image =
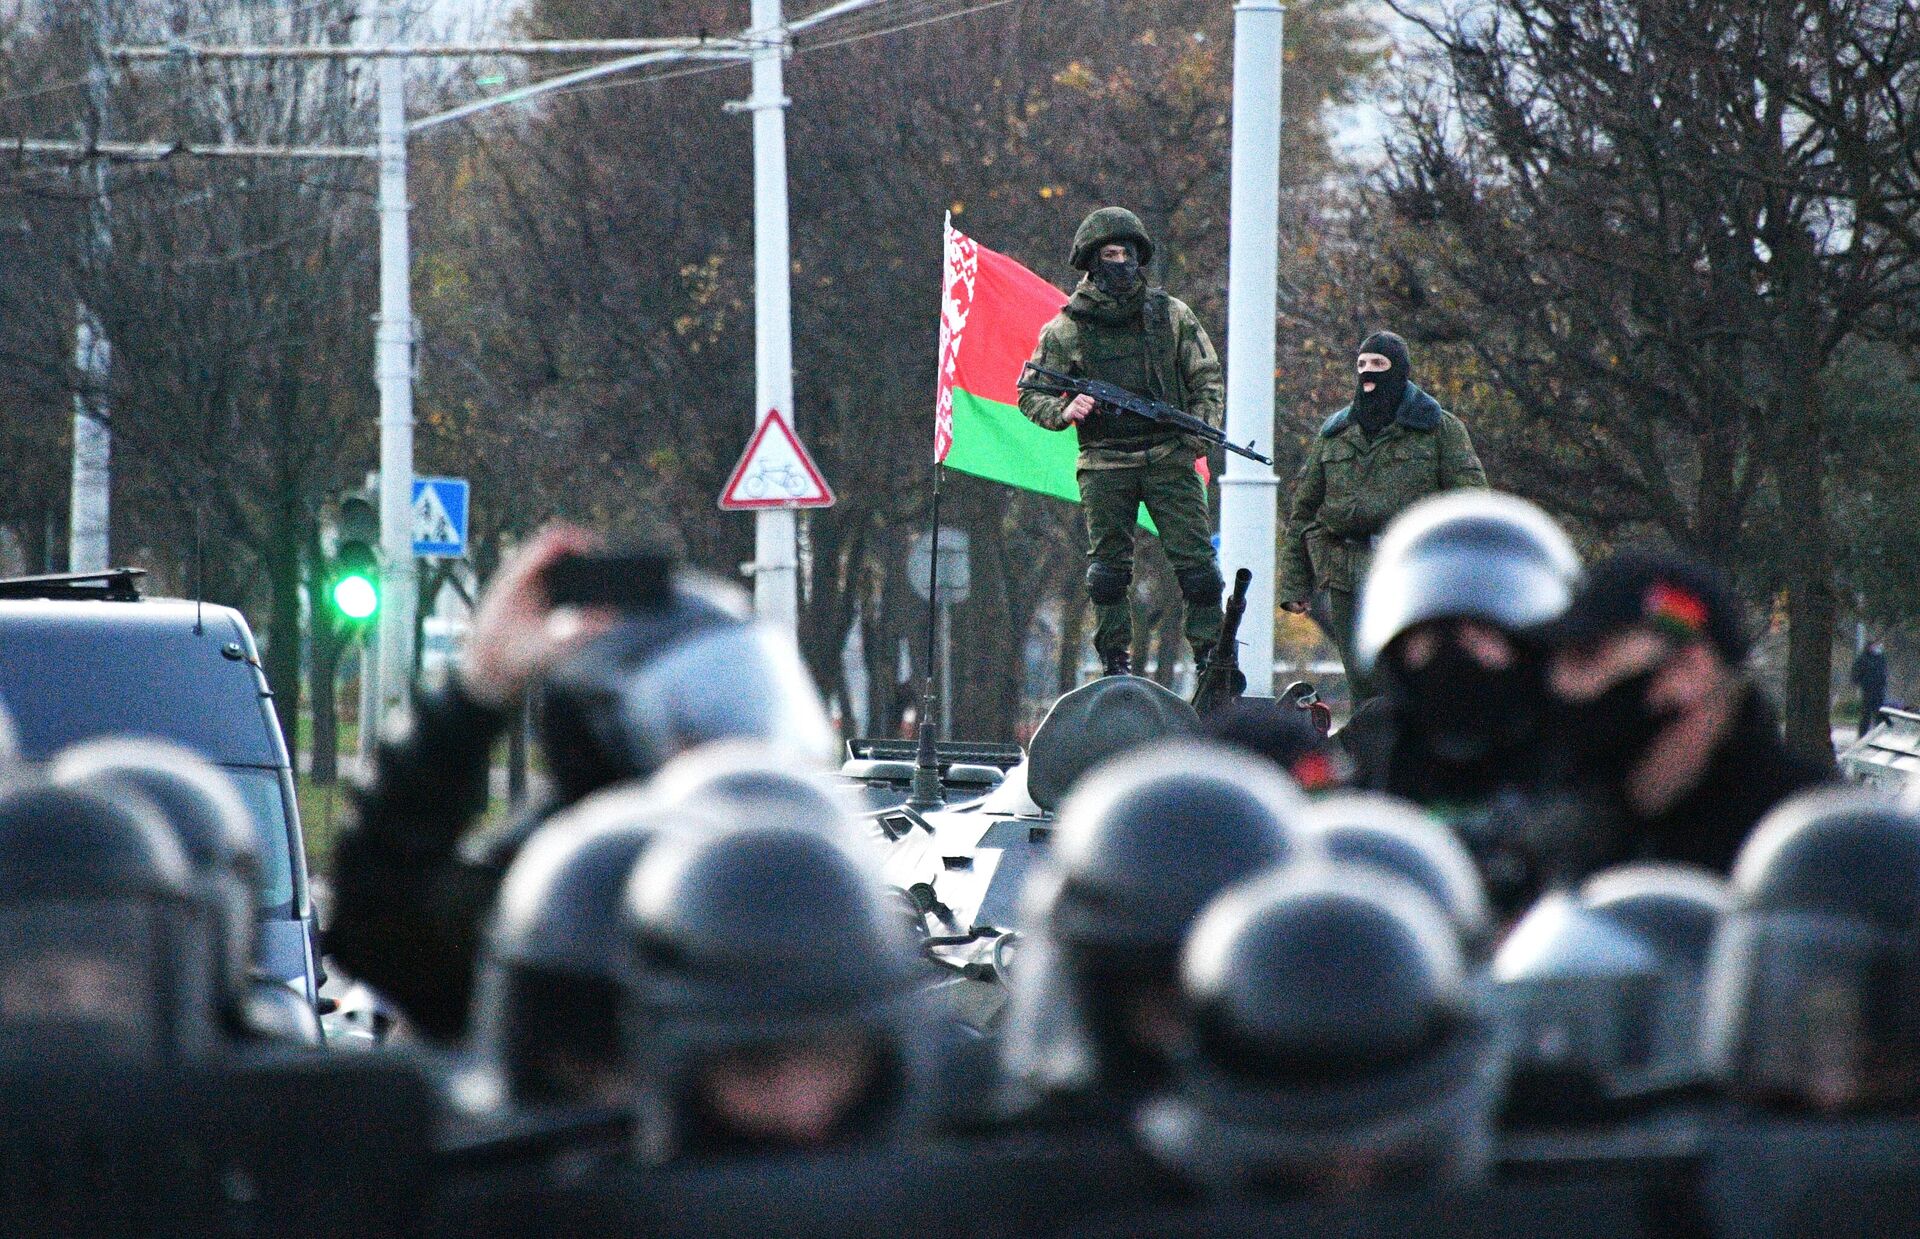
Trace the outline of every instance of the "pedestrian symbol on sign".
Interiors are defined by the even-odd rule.
[[[413,547],[415,555],[422,557],[457,558],[465,555],[468,511],[468,484],[465,479],[447,478],[416,478],[413,484],[412,507]]]

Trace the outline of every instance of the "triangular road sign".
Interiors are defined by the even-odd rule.
[[[770,410],[755,432],[724,488],[718,504],[724,510],[745,510],[791,508],[822,508],[832,506],[836,496],[779,410]]]

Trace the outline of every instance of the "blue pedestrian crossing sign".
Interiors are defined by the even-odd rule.
[[[412,489],[413,552],[416,557],[435,558],[460,558],[466,554],[469,508],[469,485],[467,479],[436,477],[414,478]]]

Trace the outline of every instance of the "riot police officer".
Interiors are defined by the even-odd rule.
[[[1861,789],[1830,789],[1797,794],[1764,818],[1735,863],[1730,910],[1715,942],[1708,977],[1703,1051],[1721,1079],[1737,1096],[1760,1105],[1831,1114],[1920,1104],[1920,1010],[1912,997],[1920,991],[1920,814]]]
[[[1492,971],[1514,1040],[1513,1082],[1508,1110],[1521,1123],[1588,1121],[1626,1116],[1652,1100],[1704,1084],[1705,1074],[1698,1037],[1709,948],[1728,906],[1723,882],[1702,871],[1671,865],[1635,865],[1604,871],[1575,891],[1550,892],[1515,925],[1493,961]]]
[[[1300,792],[1268,763],[1224,746],[1185,741],[1115,759],[1085,778],[1061,807],[1048,866],[1030,879],[1024,918],[1030,937],[1015,963],[1011,1014],[1002,1052],[1011,1109],[1039,1119],[1109,1119],[1122,1112],[1165,1071],[1176,1025],[1178,955],[1190,924],[1213,894],[1236,880],[1291,860],[1303,850],[1298,824],[1305,802]]]
[[[211,763],[180,747],[153,739],[113,739],[94,740],[61,752],[48,773],[54,782],[97,791],[119,802],[129,798],[152,806],[179,842],[215,916],[220,965],[218,998],[228,1032],[238,1037],[319,1043],[320,1030],[316,1013],[304,999],[272,981],[255,979],[252,970],[257,958],[262,851],[249,812],[230,779]]]
[[[637,1075],[636,1143],[642,1160],[654,1164],[727,1153],[836,1147],[890,1137],[918,1125],[927,1109],[928,1046],[919,991],[927,979],[909,949],[907,927],[879,884],[839,839],[807,826],[762,824],[705,832],[679,832],[657,839],[630,877],[625,899],[634,964],[626,1007],[631,1062]]]
[[[1340,791],[1315,799],[1305,817],[1306,830],[1334,861],[1382,871],[1414,885],[1447,912],[1471,957],[1479,956],[1490,944],[1494,929],[1485,891],[1470,854],[1452,833],[1404,801],[1371,791]]]
[[[1058,396],[1023,390],[1019,404],[1025,416],[1047,431],[1077,430],[1080,449],[1076,468],[1088,538],[1087,590],[1096,611],[1095,649],[1108,676],[1131,670],[1131,587],[1137,515],[1143,504],[1154,521],[1185,604],[1185,632],[1199,667],[1219,635],[1223,582],[1211,540],[1205,483],[1193,466],[1211,447],[1205,441],[1133,414],[1099,410],[1090,396]],[[1154,242],[1137,216],[1121,207],[1103,207],[1087,215],[1074,235],[1069,265],[1084,274],[1063,311],[1042,328],[1032,362],[1053,370],[1103,381],[1166,403],[1216,426],[1223,418],[1224,393],[1221,364],[1198,317],[1185,303],[1150,285],[1143,270],[1154,256]]]
[[[630,973],[623,905],[626,884],[638,859],[664,830],[717,831],[716,820],[687,807],[663,807],[638,783],[610,787],[558,813],[530,838],[506,874],[488,930],[475,1019],[475,1042],[484,1066],[496,1072],[507,1104],[518,1107],[585,1105],[620,1107],[632,1104],[632,1079],[619,1016]]]
[[[1169,1088],[1142,1109],[1137,1124],[1147,1149],[1201,1187],[1228,1195],[1351,1196],[1398,1188],[1471,1182],[1487,1173],[1503,1059],[1492,1013],[1471,982],[1456,931],[1443,910],[1408,883],[1349,866],[1308,863],[1248,880],[1219,895],[1195,925],[1180,967],[1186,1041]]]
[[[624,611],[554,607],[544,574],[562,558],[594,549],[595,539],[579,529],[556,527],[543,532],[501,566],[476,615],[464,664],[446,690],[418,694],[410,720],[401,720],[379,750],[372,776],[336,849],[334,918],[326,942],[336,961],[394,1002],[415,1027],[434,1039],[455,1040],[465,1028],[483,917],[523,840],[555,809],[620,780],[646,777],[676,754],[715,739],[756,737],[803,761],[824,762],[832,751],[826,714],[790,640],[752,622],[740,591],[688,571],[668,571],[660,595]],[[537,687],[544,698],[542,742],[553,784],[550,796],[527,807],[506,830],[485,839],[461,840],[486,809],[491,750],[528,691]]]
[[[204,887],[196,881],[182,849],[150,805],[130,799],[118,803],[93,790],[28,782],[0,793],[0,1066],[13,1071],[99,1058],[152,1064],[202,1056],[218,1048],[217,949]]]
[[[1543,870],[1582,869],[1585,857],[1544,855],[1555,848],[1578,849],[1578,835],[1519,840],[1515,829],[1540,819],[1529,799],[1547,780],[1547,650],[1535,632],[1565,609],[1580,571],[1579,559],[1564,531],[1540,509],[1520,498],[1495,492],[1467,491],[1425,499],[1398,518],[1382,535],[1360,599],[1355,655],[1361,669],[1376,675],[1383,697],[1361,709],[1339,735],[1360,766],[1359,784],[1413,801],[1451,825],[1475,853],[1497,908],[1522,907],[1543,879]]]

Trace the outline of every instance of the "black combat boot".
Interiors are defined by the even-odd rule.
[[[1121,650],[1116,652],[1109,653],[1102,655],[1103,671],[1104,676],[1131,675],[1130,650]]]

